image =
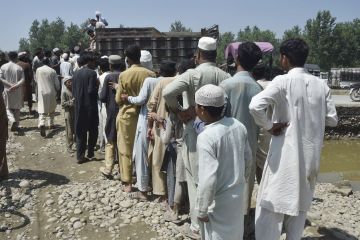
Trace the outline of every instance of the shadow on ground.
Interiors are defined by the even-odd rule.
[[[49,172],[33,170],[25,169],[19,169],[18,171],[10,173],[8,180],[1,182],[2,187],[5,188],[5,192],[6,200],[5,204],[0,208],[0,215],[9,215],[8,218],[15,218],[19,219],[16,224],[9,227],[0,226],[0,232],[3,232],[9,229],[10,230],[20,229],[26,226],[31,222],[28,216],[20,212],[20,209],[24,207],[27,202],[27,198],[22,197],[27,195],[30,196],[32,190],[41,188],[52,185],[53,186],[57,186],[67,184],[70,180],[64,176],[57,174]],[[26,180],[30,182],[29,186],[23,189],[19,186],[20,182]],[[17,194],[20,196],[14,196],[12,190],[13,188],[21,190]]]

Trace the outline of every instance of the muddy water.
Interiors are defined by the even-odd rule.
[[[329,140],[324,142],[324,147],[322,151],[320,169],[320,176],[319,180],[323,182],[333,182],[341,180],[349,180],[355,183],[355,185],[360,186],[360,140]]]

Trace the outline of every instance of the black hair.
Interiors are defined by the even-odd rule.
[[[266,68],[265,64],[263,63],[261,63],[257,65],[252,69],[252,74],[255,80],[265,79],[263,78],[265,78]]]
[[[115,70],[122,72],[126,70],[126,65],[124,60],[121,60],[123,61],[119,64],[111,64],[112,69]]]
[[[309,47],[307,43],[303,40],[299,38],[295,38],[293,39],[288,39],[281,43],[280,48],[280,54],[284,55],[288,58],[291,65],[295,67],[303,67],[306,61],[307,57],[309,53]]]
[[[42,61],[43,64],[49,66],[50,64],[50,59],[46,57],[46,59],[45,57]]]
[[[28,57],[25,53],[25,55],[19,56],[18,57],[19,60],[23,62],[27,62],[28,61]]]
[[[94,30],[90,29],[88,29],[87,32],[88,36],[89,35],[94,33]]]
[[[19,54],[15,51],[10,51],[8,54],[8,56],[9,60],[14,61],[17,59],[18,55]]]
[[[198,50],[202,58],[203,59],[211,62],[215,62],[216,61],[217,51],[215,50],[210,51],[199,49]]]
[[[175,76],[177,70],[176,69],[176,63],[172,61],[167,60],[163,60],[160,65],[160,69],[159,74],[164,77],[170,77]]]
[[[262,57],[262,53],[261,50],[255,43],[251,42],[245,42],[241,44],[240,44],[238,48],[238,56],[237,58],[242,68],[247,71],[251,71],[256,65]]]
[[[52,51],[50,50],[45,50],[44,53],[45,57],[50,58],[52,55]]]
[[[125,56],[130,59],[136,63],[139,63],[140,61],[141,54],[141,50],[139,46],[137,45],[131,45],[127,47],[125,51]]]
[[[224,109],[225,105],[220,107],[207,106],[203,106],[203,107],[209,114],[212,118],[216,118],[221,117],[222,114]]]
[[[37,56],[41,54],[42,52],[43,54],[43,49],[41,48],[37,48],[35,51],[35,55]]]
[[[186,60],[181,61],[178,67],[178,71],[180,75],[181,74],[185,72],[189,69],[197,68],[196,67],[194,60],[190,59],[186,59]]]
[[[110,70],[110,67],[109,62],[107,58],[102,58],[100,59],[99,60],[99,66],[102,72],[106,72]]]

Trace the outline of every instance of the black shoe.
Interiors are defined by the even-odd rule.
[[[45,126],[40,126],[40,134],[42,137],[46,137],[46,135]]]
[[[11,132],[15,132],[18,131],[18,125],[15,121],[14,124],[13,122],[10,130]]]
[[[94,154],[95,153],[91,152],[89,154],[88,152],[87,158],[90,159],[94,158]]]
[[[84,157],[80,158],[77,159],[77,164],[82,164],[86,162],[87,162],[88,159]]]

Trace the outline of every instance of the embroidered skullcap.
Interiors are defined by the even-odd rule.
[[[141,53],[140,62],[142,66],[150,70],[152,70],[153,69],[152,56],[150,52],[145,50],[141,50]]]
[[[224,106],[225,104],[225,94],[224,89],[220,87],[212,84],[209,84],[205,85],[196,91],[195,96],[195,100],[196,104],[203,106],[220,107]]]
[[[217,44],[215,39],[210,37],[201,37],[199,40],[198,44],[198,48],[202,50],[209,51],[215,51],[217,48]]]
[[[63,59],[68,59],[68,57],[69,57],[67,53],[63,53],[62,56]]]
[[[116,65],[121,64],[121,56],[117,55],[110,55],[108,59],[109,63],[109,64]]]

